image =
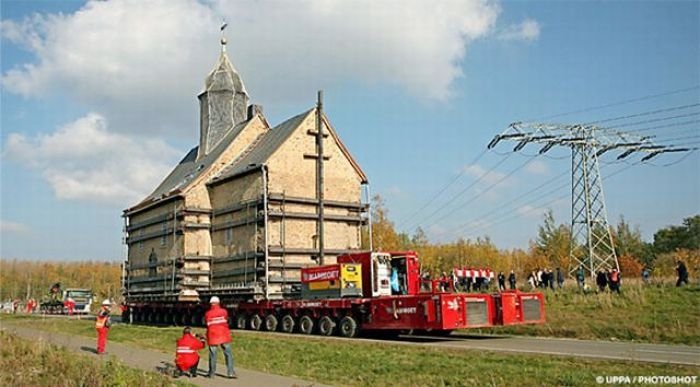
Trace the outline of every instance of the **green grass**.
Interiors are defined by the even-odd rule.
[[[644,285],[636,281],[624,281],[621,295],[608,293],[594,294],[583,294],[574,287],[566,288],[562,291],[545,291],[546,299],[546,324],[521,326],[491,328],[478,331],[484,333],[511,334],[589,339],[613,340],[661,343],[700,345],[700,286],[696,285],[678,288],[672,285],[660,283],[656,284]]]
[[[52,385],[63,386],[154,386],[191,385],[179,382],[175,385],[168,377],[152,372],[147,372],[131,368],[124,365],[119,361],[113,358],[105,362],[96,359],[85,355],[76,354],[41,341],[32,342],[19,338],[4,331],[0,331],[0,385],[7,386],[48,386]]]
[[[407,385],[411,386],[438,385],[452,386],[471,385],[511,385],[515,383],[522,386],[561,385],[581,386],[595,384],[595,377],[601,375],[698,375],[698,367],[612,361],[600,361],[577,358],[514,354],[502,354],[483,351],[446,349],[385,343],[369,343],[361,341],[331,341],[318,337],[287,336],[234,331],[233,345],[236,364],[246,368],[325,383],[340,385]],[[116,325],[110,332],[110,340],[172,353],[181,328]],[[93,337],[94,329],[91,322],[74,320],[52,319],[41,320],[33,317],[13,317],[6,320],[35,328]]]

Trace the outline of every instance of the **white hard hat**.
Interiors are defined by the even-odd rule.
[[[220,300],[218,296],[212,296],[210,300],[210,304],[219,304],[220,302]]]
[[[109,299],[105,299],[102,303],[103,306],[111,306],[111,303]]]

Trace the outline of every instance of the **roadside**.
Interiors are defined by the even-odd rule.
[[[320,386],[320,384],[287,377],[248,370],[236,367],[238,379],[234,381],[226,378],[221,372],[226,367],[219,363],[217,377],[212,379],[202,377],[207,368],[207,358],[205,354],[200,361],[200,376],[196,378],[180,378],[190,383],[201,386],[229,386],[233,383],[242,386],[256,386],[261,385],[275,387],[304,386]],[[108,361],[112,356],[121,360],[125,365],[144,370],[168,373],[174,368],[173,359],[174,355],[169,355],[158,351],[140,348],[113,342],[109,342],[107,346],[107,356],[99,356],[104,361]],[[40,339],[82,354],[95,354],[95,340],[84,337],[18,326],[3,320],[2,329],[23,338],[34,340]]]

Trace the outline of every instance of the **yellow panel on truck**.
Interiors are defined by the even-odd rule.
[[[353,263],[341,263],[331,265],[303,268],[301,273],[302,285],[302,298],[309,299],[355,297],[362,297],[362,278],[361,265]]]

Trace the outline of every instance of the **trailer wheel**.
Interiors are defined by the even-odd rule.
[[[304,315],[306,316],[302,316],[299,320],[299,329],[300,333],[305,334],[310,334],[313,332],[314,326],[314,322],[312,318],[308,316]]]
[[[345,316],[340,320],[339,325],[339,332],[340,336],[348,338],[352,338],[357,336],[358,330],[358,325],[355,319],[351,316]]]
[[[245,315],[243,314],[239,314],[236,318],[236,328],[240,330],[245,330],[247,325],[247,320]]]
[[[265,317],[264,324],[265,330],[273,332],[277,330],[278,326],[278,321],[277,317],[273,314],[270,314]]]
[[[324,316],[320,318],[318,325],[318,331],[320,335],[325,336],[332,336],[335,329],[336,324],[331,317],[327,316]]]
[[[258,314],[251,316],[249,323],[251,330],[258,331],[261,329],[262,325],[263,322],[261,317]]]
[[[281,321],[281,331],[287,333],[293,333],[295,328],[295,322],[294,317],[290,316],[292,315],[286,314],[288,315],[284,315]]]

